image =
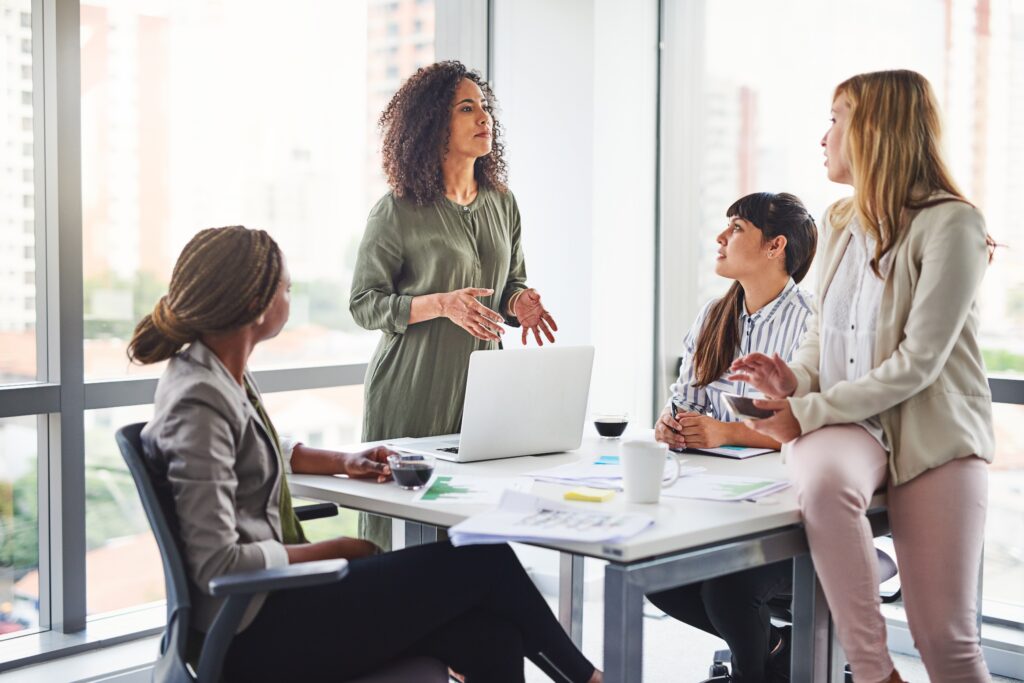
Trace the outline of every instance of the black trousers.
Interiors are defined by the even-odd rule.
[[[234,639],[226,657],[225,674],[227,681],[341,681],[370,672],[399,657],[422,655],[437,658],[465,676],[468,683],[522,683],[526,656],[558,683],[585,683],[595,669],[575,647],[507,544],[455,548],[445,541],[351,561],[348,577],[332,585],[270,593],[254,622]]]
[[[648,595],[651,602],[674,618],[721,638],[727,642],[732,654],[732,675],[736,683],[760,683],[769,680],[767,669],[768,657],[772,644],[768,602],[776,596],[792,592],[792,561],[783,561],[690,585]]]

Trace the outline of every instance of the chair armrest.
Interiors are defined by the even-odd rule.
[[[305,505],[294,508],[294,512],[300,521],[306,521],[310,520],[336,516],[338,515],[338,506],[332,503],[318,503],[316,504]]]
[[[209,593],[215,597],[222,597],[231,595],[260,593],[286,589],[307,587],[332,583],[341,579],[348,573],[348,559],[334,559],[294,564],[286,566],[219,576],[209,582]]]

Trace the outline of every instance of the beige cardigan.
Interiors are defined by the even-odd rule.
[[[978,290],[988,263],[985,222],[979,211],[962,201],[949,201],[918,211],[892,252],[893,258],[878,314],[873,371],[854,381],[841,382],[822,394],[819,388],[819,322],[817,314],[850,240],[850,230],[832,228],[827,215],[823,222],[818,291],[814,301],[816,315],[809,321],[807,334],[790,364],[798,379],[798,388],[789,403],[804,435],[825,425],[854,423],[878,414],[890,448],[889,470],[892,483],[901,484],[930,469],[957,458],[976,455],[991,463],[994,449],[990,392],[978,339]]]

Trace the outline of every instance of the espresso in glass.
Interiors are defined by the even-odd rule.
[[[424,485],[430,480],[434,469],[432,465],[418,463],[414,464],[402,464],[397,467],[392,469],[393,478],[400,487],[412,490],[418,489]]]
[[[625,431],[628,425],[628,416],[624,414],[603,414],[594,416],[594,422],[595,428],[601,437],[612,439],[620,437]]]
[[[387,458],[393,478],[399,487],[409,490],[417,490],[427,484],[433,475],[435,464],[434,458],[428,455],[404,453],[394,453]]]

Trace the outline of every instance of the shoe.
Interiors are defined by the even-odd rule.
[[[790,653],[791,636],[792,628],[788,626],[777,628],[773,626],[771,629],[773,646],[769,652],[767,670],[769,683],[788,683],[790,679],[791,658]]]

